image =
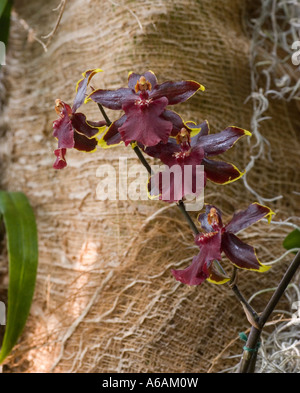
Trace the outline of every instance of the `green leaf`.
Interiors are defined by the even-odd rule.
[[[295,248],[300,248],[300,230],[298,229],[296,229],[287,235],[283,242],[283,245],[285,249],[289,250]]]
[[[0,19],[1,17],[1,16],[3,12],[8,1],[9,0],[0,0]]]
[[[8,41],[9,31],[10,22],[10,18],[13,0],[0,0],[0,41],[1,41],[6,45]]]
[[[3,361],[13,348],[22,332],[29,314],[35,287],[38,261],[38,242],[36,222],[33,210],[26,196],[20,192],[10,192],[0,191],[0,218],[2,214],[6,231],[7,245],[9,264],[9,275],[8,302],[6,324],[6,328],[0,353],[0,363],[4,362]]]

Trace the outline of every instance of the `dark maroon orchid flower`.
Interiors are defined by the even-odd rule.
[[[254,248],[240,240],[235,234],[266,217],[270,223],[273,213],[268,207],[253,202],[246,210],[235,213],[232,219],[227,225],[223,225],[222,220],[222,215],[219,209],[211,205],[206,205],[206,209],[205,213],[199,215],[198,219],[204,232],[195,236],[195,243],[200,249],[199,254],[193,258],[192,264],[187,268],[183,270],[171,270],[176,280],[189,285],[199,285],[206,279],[217,284],[221,284],[229,280],[219,263],[221,260],[221,253],[223,252],[232,264],[238,268],[262,272],[268,271],[269,267],[262,264],[258,259]]]
[[[178,116],[165,108],[169,105],[174,105],[185,101],[195,94],[199,90],[204,90],[204,87],[195,81],[182,81],[178,82],[168,81],[158,85],[155,73],[149,71],[142,74],[130,73],[128,79],[128,88],[122,88],[115,90],[95,90],[86,98],[92,100],[112,110],[124,110],[125,114],[111,125],[106,134],[103,140],[102,147],[114,146],[124,140],[126,146],[131,142],[136,142],[146,146],[153,146],[161,142],[166,143],[173,130],[172,118]]]
[[[94,75],[102,70],[98,69],[94,69],[83,72],[83,78],[77,82],[76,93],[72,108],[64,102],[58,99],[55,102],[55,109],[60,118],[53,122],[53,136],[57,138],[58,142],[58,149],[55,150],[56,160],[53,166],[56,169],[62,169],[67,165],[65,157],[66,153],[66,149],[74,148],[80,151],[90,152],[95,151],[98,143],[97,135],[105,129],[106,122],[104,121],[97,122],[87,121],[85,114],[80,113],[76,113],[77,109],[82,105],[85,99],[87,86]]]
[[[160,143],[155,146],[144,148],[144,152],[153,157],[158,158],[166,165],[166,170],[155,174],[150,178],[149,185],[149,189],[150,197],[157,198],[170,202],[177,201],[190,194],[199,195],[205,185],[207,179],[219,184],[226,184],[235,181],[240,178],[243,174],[235,165],[224,161],[211,160],[210,157],[224,153],[229,149],[244,135],[251,135],[251,133],[243,129],[236,127],[229,127],[219,133],[213,134],[209,134],[209,126],[207,121],[197,126],[193,122],[182,123],[182,127],[176,138],[170,137],[167,144]],[[179,188],[175,186],[171,179],[170,185],[163,181],[163,176],[167,177],[167,173],[170,172],[170,168],[178,168],[178,172],[182,173],[181,185],[185,184],[185,187]],[[186,180],[185,170],[191,166],[190,172],[191,176],[190,180]],[[197,185],[197,182],[199,174],[203,176],[202,187]],[[178,128],[179,122],[177,120],[176,127]],[[203,170],[199,169],[202,164]],[[171,198],[166,198],[169,194]]]

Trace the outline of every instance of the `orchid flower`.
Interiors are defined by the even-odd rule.
[[[159,84],[155,75],[151,70],[143,74],[129,73],[128,80],[128,87],[115,90],[105,90],[101,89],[95,90],[87,97],[86,101],[91,100],[109,109],[116,110],[122,110],[126,113],[123,115],[110,126],[103,138],[102,143],[104,147],[117,145],[123,141],[127,145],[132,142],[136,142],[146,146],[154,146],[160,142],[166,143],[173,130],[173,124],[172,119],[177,117],[178,115],[165,108],[169,105],[174,105],[185,101],[195,94],[199,90],[204,91],[204,87],[195,81],[181,81],[177,82],[169,81]]]
[[[97,73],[103,71],[99,69],[94,69],[83,72],[83,78],[78,81],[76,88],[76,95],[72,107],[58,98],[55,102],[55,110],[59,117],[57,120],[53,122],[53,136],[57,138],[58,142],[58,148],[53,152],[57,158],[53,166],[56,169],[61,169],[67,166],[65,157],[67,149],[74,148],[80,151],[90,152],[95,151],[98,143],[97,135],[105,129],[106,121],[101,121],[97,122],[87,121],[85,114],[75,112],[82,105],[85,99],[87,87],[92,77]]]
[[[211,160],[211,157],[216,156],[225,152],[231,148],[240,138],[251,133],[238,127],[231,126],[220,132],[213,134],[209,134],[209,126],[207,120],[200,125],[196,125],[192,122],[182,123],[182,127],[176,137],[170,137],[166,144],[160,143],[155,146],[145,148],[144,152],[153,157],[158,158],[166,165],[165,171],[156,173],[150,178],[148,187],[151,198],[158,198],[170,202],[177,201],[190,194],[199,195],[206,183],[206,179],[219,184],[226,184],[237,180],[244,174],[233,164],[223,161]],[[171,168],[178,168],[177,181],[179,176],[182,176],[179,188],[175,183],[175,176],[171,177],[170,182],[164,182],[162,178],[169,173]],[[191,179],[185,179],[188,165],[191,167]],[[198,176],[203,176],[203,186],[199,186],[200,182],[196,182]],[[178,128],[178,121],[175,126]],[[200,167],[202,165],[202,172]]]
[[[268,270],[269,266],[264,265],[258,260],[255,249],[241,240],[235,234],[266,217],[270,223],[273,214],[275,214],[270,208],[256,203],[251,203],[247,209],[234,214],[233,218],[224,226],[222,222],[222,214],[220,210],[212,205],[206,205],[206,211],[198,216],[198,219],[204,232],[195,236],[195,243],[200,249],[199,254],[193,258],[192,264],[184,270],[171,270],[177,281],[190,285],[199,285],[207,279],[212,282],[220,284],[229,280],[219,263],[221,260],[221,253],[223,252],[231,263],[237,268],[242,269],[264,272]]]

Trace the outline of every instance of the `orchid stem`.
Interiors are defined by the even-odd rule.
[[[131,145],[133,149],[140,161],[146,169],[148,173],[151,177],[152,174],[152,170],[151,167],[145,158],[143,154],[139,148],[136,144],[135,142],[131,142]]]
[[[184,203],[181,199],[180,201],[177,202],[177,205],[181,211],[186,220],[194,234],[195,235],[199,234],[199,231],[192,219],[186,210]]]
[[[255,310],[252,307],[247,301],[242,294],[237,286],[237,269],[238,268],[234,267],[234,271],[231,279],[229,283],[229,287],[231,288],[235,295],[242,305],[245,313],[248,320],[252,326],[258,327],[258,321],[259,317]]]
[[[98,106],[104,118],[104,120],[105,120],[108,127],[112,124],[111,120],[110,120],[105,111],[103,107],[100,103],[97,103]]]

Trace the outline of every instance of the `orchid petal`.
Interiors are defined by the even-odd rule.
[[[204,91],[204,87],[198,83],[194,81],[182,81],[178,82],[168,81],[161,84],[155,86],[154,89],[150,92],[149,97],[153,99],[157,99],[163,97],[167,97],[169,105],[174,105],[183,102],[187,100],[191,97],[199,90]]]
[[[205,271],[205,266],[204,268],[205,260],[204,255],[200,252],[198,255],[193,258],[192,263],[190,266],[183,270],[171,270],[172,273],[176,280],[182,282],[180,283],[186,284],[191,286],[195,285],[199,285],[203,283],[209,276],[209,273]]]
[[[218,261],[215,260],[206,265],[206,270],[209,274],[209,278],[208,276],[207,281],[211,283],[220,285],[225,283],[229,281],[230,279],[222,268]]]
[[[118,145],[123,142],[121,136],[119,132],[119,128],[123,125],[126,120],[126,115],[123,115],[123,116],[111,124],[99,142],[99,145],[103,148],[109,148],[114,147]]]
[[[73,127],[78,133],[82,134],[88,138],[92,138],[96,135],[103,131],[104,131],[106,123],[105,121],[95,122],[88,122],[85,115],[81,113],[74,113],[71,119],[71,122]]]
[[[62,106],[61,111],[60,118],[53,122],[53,136],[57,138],[58,140],[58,147],[59,149],[64,148],[73,148],[74,146],[74,132],[71,121],[69,115],[69,110],[67,109],[71,108],[66,104],[62,102],[61,103]]]
[[[95,151],[98,144],[98,140],[95,138],[89,138],[82,134],[78,133],[75,130],[74,135],[74,148],[80,151],[89,152],[93,152]]]
[[[180,115],[179,116],[176,112],[169,110],[166,109],[162,114],[161,117],[162,117],[166,120],[171,122],[173,126],[172,133],[171,131],[171,136],[175,137],[185,125],[183,120]]]
[[[236,127],[229,127],[219,133],[207,135],[200,134],[200,135],[197,141],[204,148],[206,156],[213,156],[221,154],[225,152],[229,149],[242,137],[246,135],[251,135],[251,133],[243,129]]]
[[[102,70],[98,68],[99,69],[93,69],[85,71],[82,75],[84,77],[78,81],[76,87],[76,95],[74,100],[72,110],[74,114],[78,108],[84,103],[86,96],[86,91],[87,87],[90,82],[90,81],[95,74],[99,72],[102,72]]]
[[[172,138],[169,138],[167,143],[163,143],[161,142],[154,146],[148,146],[142,149],[148,155],[155,158],[159,158],[163,155],[167,156],[167,155],[171,156],[175,153],[180,151],[180,145],[177,144],[176,139]]]
[[[239,171],[235,165],[228,163],[224,161],[215,161],[204,158],[202,162],[204,166],[205,171],[209,180],[215,183],[224,185],[230,183],[239,179],[244,173],[244,172]]]
[[[221,258],[220,250],[221,238],[221,233],[219,232],[208,239],[205,244],[201,246],[199,254],[193,258],[192,264],[187,268],[183,270],[173,270],[172,273],[176,279],[176,280],[189,285],[200,285],[203,281],[209,277],[210,272],[207,268],[213,260],[220,260]]]
[[[142,76],[144,76],[146,80],[150,82],[152,90],[156,86],[157,82],[157,79],[155,75],[152,71],[148,71],[143,74],[138,74],[131,72],[129,73],[128,78],[128,87],[131,89],[135,91],[135,87],[137,83]]]
[[[192,122],[186,122],[186,126],[187,126],[192,130],[190,135],[191,137],[191,145],[192,147],[200,145],[199,139],[200,141],[202,137],[207,135],[211,132],[210,131],[209,125],[207,120],[204,121],[204,122],[198,125]]]
[[[224,232],[222,236],[222,250],[230,261],[237,267],[242,269],[253,270],[261,272],[267,271],[270,267],[261,264],[256,255],[255,249],[251,246],[247,244],[240,240],[237,236],[232,233]]]
[[[65,160],[66,149],[64,148],[60,149],[56,149],[54,152],[55,156],[57,157],[55,163],[53,164],[53,168],[56,169],[62,169],[67,166],[66,159]]]
[[[270,224],[272,217],[275,213],[269,208],[256,202],[253,203],[245,210],[235,213],[231,221],[225,226],[225,230],[228,232],[236,233],[248,227],[264,218],[267,218]]]
[[[134,102],[138,98],[136,94],[132,92],[132,90],[128,88],[122,88],[115,90],[103,90],[101,89],[95,90],[86,98],[85,102],[92,100],[95,102],[100,104],[109,109],[116,110],[122,110],[122,105],[126,102]]]
[[[174,165],[193,165],[191,166],[201,165],[204,157],[204,152],[201,147],[197,147],[193,148],[190,152],[186,152],[186,154],[181,158],[177,155],[181,153],[184,154],[184,152],[179,144],[178,145],[175,138],[169,138],[168,143],[164,144],[163,142],[151,147],[144,148],[145,153],[153,157],[158,158],[165,164],[171,167]]]

